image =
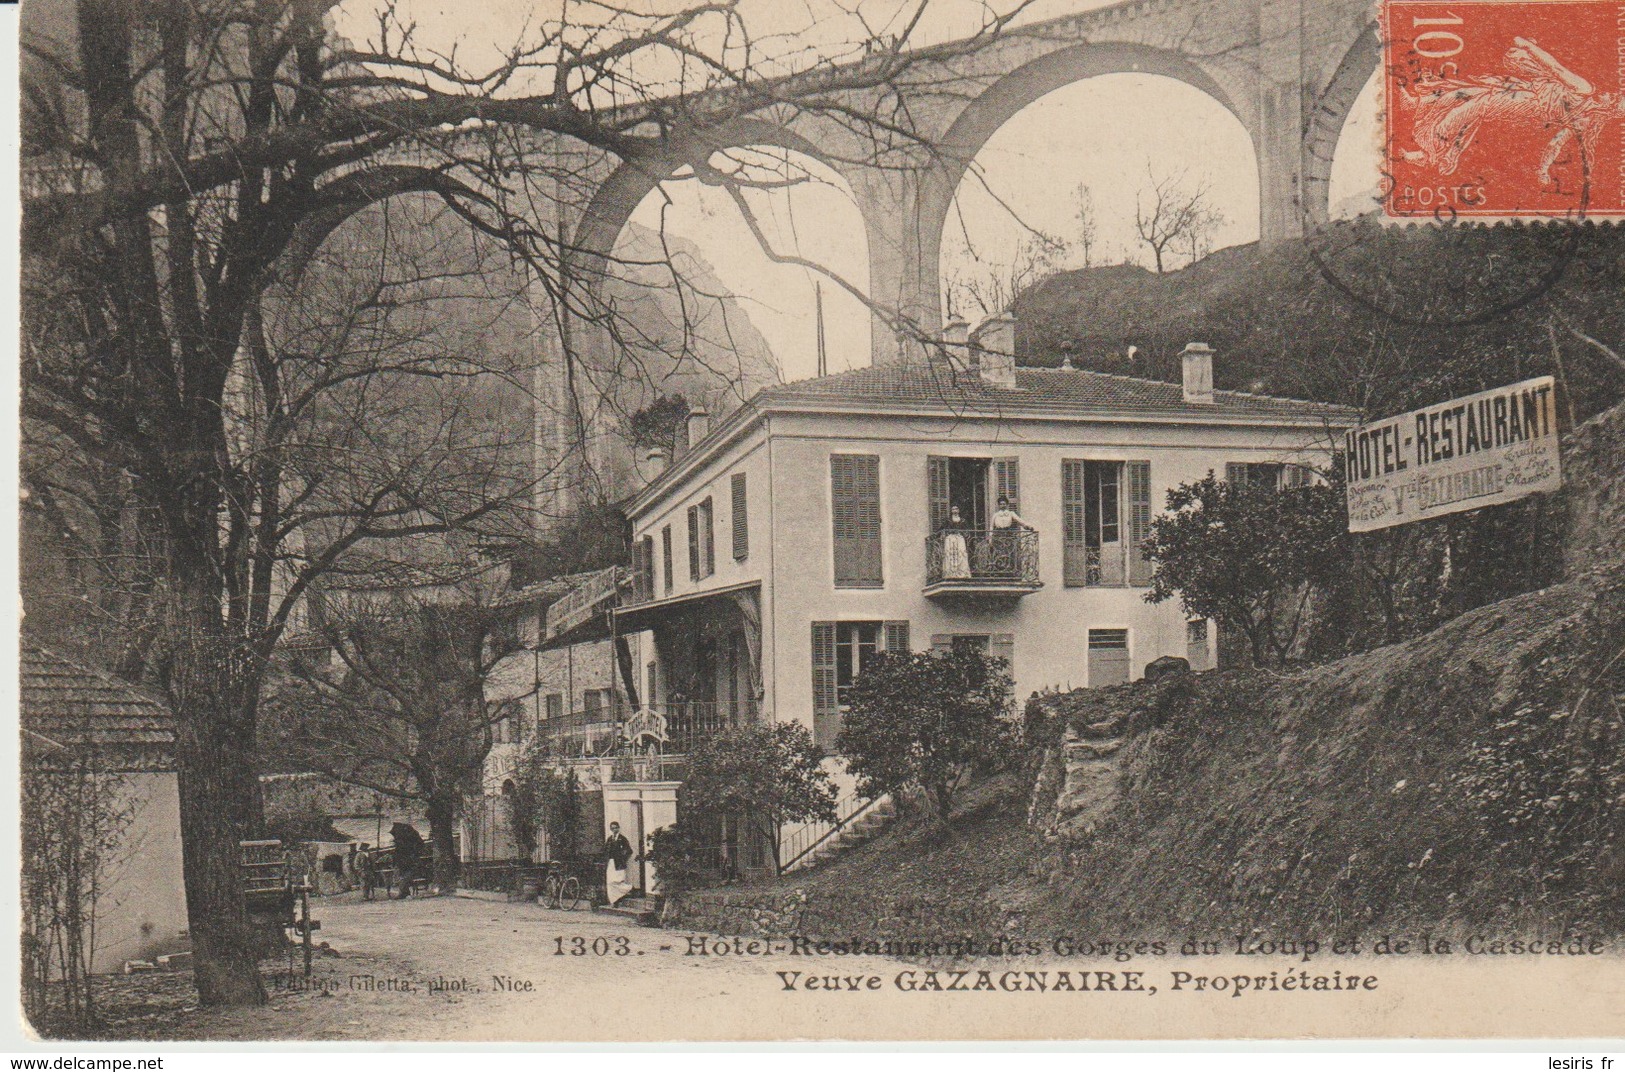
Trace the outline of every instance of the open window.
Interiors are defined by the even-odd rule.
[[[1152,570],[1141,548],[1148,534],[1151,515],[1149,461],[1067,460],[1062,462],[1063,550],[1064,583],[1068,586],[1142,586],[1150,584]]]

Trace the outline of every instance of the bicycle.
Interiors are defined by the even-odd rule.
[[[550,863],[548,872],[543,882],[541,893],[541,902],[547,906],[556,909],[573,910],[579,906],[583,897],[581,883],[575,875],[566,873],[563,865]]]

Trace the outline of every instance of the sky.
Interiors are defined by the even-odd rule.
[[[1258,236],[1258,176],[1250,139],[1238,121],[1217,102],[1181,82],[1156,76],[1123,74],[1093,78],[1058,89],[1019,112],[988,141],[961,185],[943,237],[942,275],[1003,271],[1031,227],[1074,243],[1077,187],[1088,187],[1099,227],[1094,263],[1150,262],[1134,230],[1136,200],[1156,176],[1204,186],[1223,220],[1214,234],[1214,249],[1254,241]],[[689,179],[669,182],[642,203],[632,220],[690,239],[738,298],[774,351],[784,380],[811,377],[817,366],[815,285],[822,289],[826,346],[830,372],[869,364],[871,317],[859,301],[808,269],[774,264],[760,248],[724,192]],[[860,288],[867,286],[867,248],[860,214],[839,178],[813,161],[796,158],[811,180],[787,192],[750,195],[775,250],[811,258]],[[860,20],[829,0],[741,0],[741,10],[764,40],[763,50],[791,62],[863,37],[865,30],[894,31],[907,0],[863,0]],[[455,55],[466,68],[497,61],[499,51],[533,32],[539,18],[556,16],[557,6],[485,0],[475,21],[466,4],[402,0],[398,9],[415,24],[419,46]],[[1377,165],[1375,78],[1345,126],[1332,171],[1331,202],[1335,216],[1370,210]],[[985,13],[980,0],[935,0],[917,34],[920,41],[951,39],[976,29]],[[364,3],[341,7],[338,30],[358,42],[377,32]],[[1043,0],[1024,11],[1023,21],[1105,6],[1107,0]],[[1057,267],[1082,266],[1076,246]],[[676,10],[675,0],[648,10]]]

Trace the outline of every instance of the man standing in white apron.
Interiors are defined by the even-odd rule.
[[[612,906],[627,895],[634,887],[628,880],[627,869],[632,856],[632,845],[622,833],[618,822],[611,822],[603,851],[605,859],[605,883],[606,903]]]

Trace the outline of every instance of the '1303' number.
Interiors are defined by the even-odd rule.
[[[631,954],[630,943],[626,936],[602,937],[595,938],[590,941],[581,936],[566,937],[556,936],[554,956],[627,956]]]

